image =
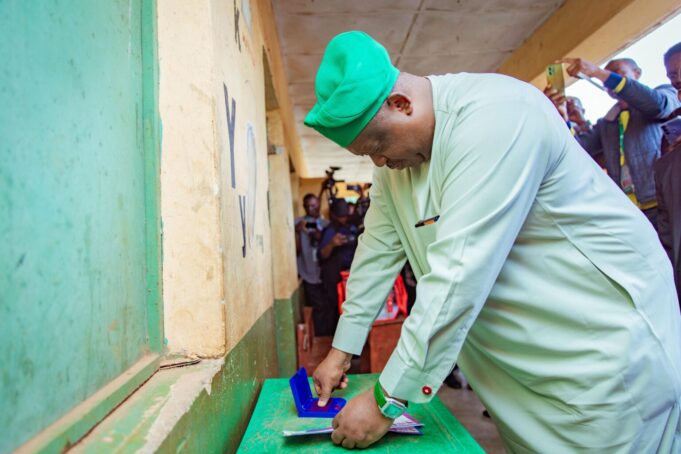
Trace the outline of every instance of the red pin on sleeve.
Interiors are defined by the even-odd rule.
[[[430,395],[432,393],[432,389],[428,386],[425,386],[422,388],[422,392],[426,395]]]

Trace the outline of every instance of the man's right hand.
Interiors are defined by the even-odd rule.
[[[334,247],[338,247],[343,245],[347,243],[348,241],[346,236],[340,233],[336,233],[332,238],[331,241],[331,245],[332,243]]]
[[[313,375],[313,380],[316,392],[319,397],[319,401],[318,405],[322,407],[326,405],[331,396],[332,390],[346,388],[348,383],[348,378],[346,374],[350,367],[350,362],[353,355],[334,348],[331,348],[326,357],[316,369]]]
[[[302,232],[305,229],[306,223],[305,219],[301,219],[295,226],[295,232],[298,233]]]

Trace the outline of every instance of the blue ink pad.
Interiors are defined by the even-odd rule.
[[[319,399],[313,397],[311,388],[308,380],[307,373],[305,368],[300,368],[289,380],[290,385],[299,417],[333,418],[346,405],[346,400],[342,398],[331,398],[323,408],[318,405]]]

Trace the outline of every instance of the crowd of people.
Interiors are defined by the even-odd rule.
[[[658,233],[674,269],[677,294],[681,293],[681,134],[671,139],[663,133],[665,123],[681,118],[681,43],[677,43],[666,52],[662,59],[670,83],[652,88],[639,82],[643,70],[632,58],[620,58],[609,61],[603,69],[588,61],[577,58],[565,59],[566,72],[573,77],[587,77],[600,80],[616,103],[594,126],[587,120],[582,102],[578,98],[570,97],[550,86],[545,87],[544,93],[550,98],[583,149],[587,151],[639,209],[644,213]]]
[[[316,336],[331,336],[335,331],[339,317],[337,285],[341,280],[341,271],[349,271],[357,244],[357,240],[363,229],[363,220],[369,205],[369,199],[362,190],[359,199],[355,202],[349,202],[342,198],[332,197],[329,204],[329,220],[325,219],[320,210],[320,197],[311,193],[306,194],[303,199],[304,216],[295,219],[295,229],[298,273],[303,282],[306,304],[313,308],[313,319]]]

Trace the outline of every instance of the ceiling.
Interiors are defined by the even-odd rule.
[[[386,47],[395,65],[402,71],[423,75],[456,72],[493,72],[517,48],[565,1],[562,0],[273,0],[274,7],[296,123],[310,177],[322,177],[326,168],[331,165],[343,167],[336,175],[349,181],[371,181],[372,164],[368,158],[356,157],[303,124],[304,116],[315,103],[314,78],[326,45],[333,36],[346,30],[361,30],[367,32]]]

